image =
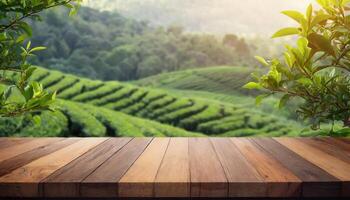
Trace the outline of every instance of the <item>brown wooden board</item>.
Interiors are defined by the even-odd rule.
[[[222,165],[229,183],[229,197],[260,197],[265,195],[267,189],[266,184],[263,179],[253,166],[249,163],[232,142],[226,138],[210,138],[214,146],[215,150]]]
[[[329,173],[330,174],[336,177],[342,181],[342,196],[350,196],[350,183],[349,185],[350,177],[350,164],[346,163],[340,159],[328,154],[319,149],[300,141],[299,139],[291,138],[275,138],[275,140],[301,156]]]
[[[0,162],[0,176],[2,176],[16,169],[33,161],[41,157],[49,154],[60,149],[80,140],[77,138],[71,138],[69,139],[64,139],[54,143],[50,143],[45,146],[42,146],[27,152],[20,154],[19,155]]]
[[[40,138],[42,139],[37,139],[33,140],[17,145],[12,145],[7,147],[0,150],[0,162],[16,156],[21,154],[39,147],[44,146],[48,144],[62,140],[62,138]]]
[[[326,138],[322,138],[322,140],[333,144],[342,149],[347,152],[345,153],[349,155],[350,153],[350,145],[347,143],[338,139],[339,138],[332,138],[328,137]]]
[[[348,144],[350,144],[350,138],[337,138],[337,139],[342,141]]]
[[[340,159],[345,162],[350,163],[350,152],[343,149],[339,147],[339,145],[335,143],[333,143],[329,140],[325,140],[321,138],[300,138],[299,141],[303,142],[312,146],[319,149],[324,152]]]
[[[118,183],[118,196],[123,197],[154,197],[154,183],[158,170],[163,158],[169,142],[170,138],[155,138],[149,145],[135,162],[124,175]]]
[[[246,138],[233,138],[232,140],[234,143],[245,157],[254,167],[260,174],[268,184],[268,188],[266,193],[266,197],[295,197],[300,196],[301,190],[301,183],[300,179],[296,177],[293,173],[286,168],[279,162],[269,155],[262,149],[257,145],[248,139]]]
[[[118,196],[118,187],[117,183],[135,161],[145,149],[149,144],[152,140],[152,138],[134,138],[126,145],[122,149],[112,156],[92,173],[81,183],[80,188],[80,195],[83,197],[109,197],[113,198]]]
[[[28,142],[32,140],[32,138],[0,138],[0,150],[4,148],[10,147],[11,146],[18,145],[23,143]]]
[[[39,182],[51,174],[55,171],[77,158],[89,150],[102,142],[107,139],[103,138],[91,138],[87,139],[81,140],[66,147],[50,154],[42,157],[27,164],[15,170],[10,173],[0,177],[0,197],[39,197],[39,187],[38,189]]]
[[[220,198],[232,197],[245,198],[280,198],[321,197],[335,198],[340,197],[350,197],[350,164],[348,160],[350,145],[345,138],[41,138],[25,139],[25,143],[16,138],[0,138],[0,143],[6,146],[0,150],[0,154],[6,157],[0,163],[0,197],[5,199],[23,197],[40,198],[44,197],[55,198],[126,198],[139,197],[162,198],[175,197],[194,198],[198,197],[209,198],[215,197]]]
[[[80,183],[90,174],[111,156],[119,150],[132,139],[130,138],[111,138],[95,147],[86,153],[70,163],[56,171],[44,180],[42,182],[42,190],[43,196],[48,197],[80,197],[79,187]]]
[[[158,171],[155,181],[155,197],[186,197],[190,196],[190,180],[189,165],[188,142],[188,138],[171,138],[168,148],[165,154],[161,165]]]
[[[335,197],[340,196],[341,188],[341,184],[340,180],[331,175],[317,166],[302,158],[302,157],[270,138],[254,138],[252,140],[265,150],[281,163],[285,167],[296,175],[300,179],[303,181],[302,187],[302,196],[307,197]]]
[[[213,146],[208,138],[189,138],[189,153],[190,165],[191,187],[191,197],[228,197],[228,182],[224,171],[213,147]]]

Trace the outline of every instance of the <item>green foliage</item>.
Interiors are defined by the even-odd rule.
[[[245,67],[240,67],[236,66],[232,67],[228,66],[216,66],[204,68],[178,71],[177,72],[165,73],[135,81],[134,83],[141,86],[154,87],[159,87],[172,89],[187,90],[192,90],[205,91],[217,93],[230,94],[238,92],[242,94],[248,94],[246,90],[241,89],[245,82],[251,80],[250,74],[254,71],[253,70]],[[257,92],[253,91],[248,93],[250,94],[254,94]]]
[[[256,62],[250,56],[250,47],[245,40],[234,35],[230,34],[222,39],[213,35],[184,33],[181,27],[173,26],[167,28],[153,27],[146,23],[126,18],[115,12],[102,12],[86,7],[81,7],[78,14],[71,20],[65,20],[66,11],[62,9],[51,10],[43,13],[42,22],[32,22],[34,36],[32,42],[36,45],[44,45],[48,47],[44,54],[39,54],[33,60],[33,64],[95,79],[128,81],[166,72],[189,68],[217,65],[239,65],[250,62]]]
[[[68,121],[69,125],[69,129],[71,133],[70,135],[75,135],[80,134],[77,136],[84,137],[101,137],[106,135],[106,129],[100,121],[93,116],[91,115],[78,104],[77,104],[67,101],[60,103],[60,107],[63,114],[67,116],[66,118],[70,120]]]
[[[38,20],[40,19],[39,13],[47,9],[58,6],[63,5],[69,6],[74,13],[76,9],[76,4],[81,0],[50,0],[46,1],[38,0],[0,0],[0,7],[0,82],[8,87],[0,89],[0,117],[11,117],[42,110],[53,110],[52,104],[56,96],[55,92],[50,93],[43,90],[43,86],[39,83],[34,81],[28,81],[36,69],[27,61],[29,57],[33,56],[35,52],[47,49],[41,46],[32,47],[31,41],[26,40],[32,36],[32,27],[28,24],[27,19]],[[12,93],[16,93],[21,96],[17,98],[17,101],[11,99]],[[39,117],[34,117],[34,122],[40,122]]]
[[[301,126],[292,121],[280,116],[277,118],[270,114],[265,115],[259,110],[255,111],[241,108],[245,107],[244,102],[249,102],[247,99],[230,102],[210,100],[210,98],[220,94],[210,93],[203,94],[206,98],[202,96],[197,97],[193,91],[189,91],[188,93],[165,89],[164,90],[133,86],[134,85],[112,81],[106,82],[100,82],[100,85],[82,90],[78,88],[86,88],[90,85],[96,85],[96,81],[86,79],[82,79],[78,82],[74,82],[70,87],[66,87],[63,83],[79,78],[71,75],[67,75],[56,71],[50,71],[43,80],[56,80],[59,76],[64,78],[59,81],[46,81],[50,84],[50,88],[55,88],[62,92],[57,95],[67,100],[84,103],[73,109],[74,113],[68,114],[69,108],[64,107],[73,103],[61,103],[67,117],[69,122],[72,122],[80,128],[75,134],[87,135],[93,131],[81,131],[84,130],[93,130],[88,128],[82,129],[99,121],[106,129],[104,134],[103,131],[94,131],[93,135],[99,132],[103,135],[115,135],[117,136],[127,134],[120,130],[134,130],[136,135],[145,135],[154,136],[161,135],[176,136],[185,135],[178,131],[174,132],[170,127],[174,126],[179,130],[190,132],[204,133],[205,134],[219,136],[231,131],[249,128],[253,129],[257,129],[259,134],[264,134],[268,135],[273,132],[276,135],[285,135],[290,133],[285,129],[289,128],[296,131],[301,130]],[[225,73],[232,71],[239,71],[239,69],[231,68],[210,68],[206,69],[194,70],[200,74],[206,75],[213,74],[210,80],[216,80],[221,81],[220,77]],[[166,128],[159,132],[147,128],[151,122],[166,124]],[[72,90],[72,89],[80,91],[73,96],[65,95],[67,90]],[[85,112],[89,112],[94,115],[93,119],[83,122],[90,117],[82,117]],[[147,122],[142,122],[143,125],[129,115],[140,118],[149,119]],[[120,128],[125,120],[130,120],[126,128]],[[212,122],[217,122],[216,125],[204,126]],[[210,88],[211,84],[202,86]],[[125,113],[122,118],[120,112]],[[243,81],[236,83],[241,85]],[[186,74],[190,71],[183,71]],[[69,126],[71,131],[73,126]],[[185,98],[189,96],[192,98]],[[89,111],[97,110],[93,112]]]
[[[301,118],[308,119],[312,124],[312,129],[318,129],[323,122],[342,121],[345,126],[350,126],[350,36],[350,15],[347,13],[350,8],[347,0],[317,0],[321,8],[314,11],[312,5],[309,6],[305,15],[296,11],[284,11],[283,13],[299,23],[299,27],[283,29],[277,32],[273,37],[278,37],[293,34],[298,35],[297,46],[293,47],[286,45],[286,50],[284,54],[284,60],[277,59],[267,60],[261,58],[257,59],[264,65],[267,64],[270,69],[268,73],[260,77],[256,77],[257,81],[248,83],[245,87],[251,89],[260,89],[268,95],[278,93],[282,94],[280,100],[280,107],[283,107],[290,99],[299,98],[303,100],[297,111]]]
[[[50,71],[39,68],[37,78],[41,80],[47,80],[51,87],[59,91],[57,103],[60,108],[54,113],[46,111],[40,113],[41,119],[41,124],[34,124],[32,120],[26,116],[15,118],[1,118],[0,123],[0,131],[3,136],[115,136],[179,136],[183,137],[192,136],[247,136],[251,135],[268,136],[293,136],[324,135],[323,132],[301,132],[303,126],[287,118],[288,112],[283,114],[279,112],[274,115],[272,106],[262,105],[259,109],[252,109],[251,97],[228,95],[209,92],[162,89],[154,89],[143,87],[138,87],[128,84],[116,82],[104,82],[85,79],[55,71]],[[346,136],[350,133],[345,131],[336,135]],[[271,105],[277,102],[270,96]],[[50,80],[57,80],[57,77],[63,77],[59,82]],[[72,101],[77,96],[80,102]],[[64,83],[68,82],[69,87]],[[70,80],[80,80],[73,82]]]

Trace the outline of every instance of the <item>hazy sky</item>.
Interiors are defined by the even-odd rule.
[[[87,5],[104,10],[116,10],[127,16],[141,20],[146,20],[156,25],[165,25],[176,24],[184,26],[188,31],[220,33],[234,32],[244,34],[271,34],[276,30],[282,27],[293,25],[295,23],[279,13],[283,10],[294,9],[304,11],[310,2],[314,3],[316,1],[308,0],[88,0]]]

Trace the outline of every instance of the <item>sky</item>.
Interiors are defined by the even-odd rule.
[[[308,0],[87,0],[86,5],[102,10],[117,11],[125,16],[140,20],[144,20],[148,21],[152,24],[157,26],[180,25],[185,27],[186,31],[216,33],[225,33],[232,32],[245,35],[256,34],[271,34],[279,28],[296,25],[293,21],[279,13],[284,10],[295,10],[304,11],[310,2],[314,3],[316,1]]]

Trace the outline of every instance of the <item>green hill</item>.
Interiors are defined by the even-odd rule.
[[[0,119],[0,130],[3,135],[22,135],[45,136],[202,136],[206,135],[213,136],[281,136],[312,135],[325,134],[321,132],[307,132],[301,133],[303,126],[293,120],[289,119],[283,115],[273,114],[253,106],[253,98],[240,95],[228,95],[210,92],[188,90],[160,89],[136,86],[129,83],[121,83],[116,81],[102,82],[104,81],[86,79],[56,71],[51,71],[40,68],[32,78],[42,82],[48,90],[58,91],[58,105],[60,109],[52,115],[46,111],[41,114],[43,123],[39,126],[31,124],[29,120],[24,117],[12,120],[8,119]]]
[[[156,87],[160,87],[172,89],[187,90],[195,90],[227,94],[235,94],[238,92],[244,94],[248,94],[249,91],[241,89],[243,88],[241,87],[251,79],[251,73],[254,71],[250,68],[244,67],[220,66],[212,67],[180,71],[160,74],[146,78],[133,82],[135,84],[141,86]]]
[[[8,119],[4,118],[0,119],[0,136],[39,136],[43,137],[58,136],[100,137],[109,136],[118,137],[125,136],[123,137],[158,136],[158,137],[165,136],[180,136],[184,137],[197,136],[203,136],[202,134],[190,132],[171,126],[162,124],[149,120],[135,117],[119,112],[86,104],[63,100],[58,100],[59,111],[52,112],[48,111],[41,112],[41,119],[42,121],[40,125],[33,124],[30,120],[25,117],[20,117],[13,119]]]
[[[275,136],[288,135],[295,135],[300,132],[301,126],[296,122],[277,116],[262,112],[253,108],[222,101],[200,98],[195,96],[179,94],[170,90],[164,89],[155,89],[147,87],[140,87],[130,84],[113,81],[107,82],[85,79],[55,71],[51,71],[39,69],[33,78],[42,82],[48,90],[58,90],[58,97],[67,101],[60,101],[64,116],[68,119],[68,128],[71,135],[94,135],[98,136],[105,135],[166,135],[177,136],[192,135],[197,133],[214,136],[238,136],[261,135]],[[124,121],[128,121],[131,127],[139,127],[142,131],[132,131],[114,130],[111,126],[112,123],[118,129]],[[163,131],[158,132],[152,129],[158,125]],[[230,80],[226,80],[228,86]],[[95,121],[95,125],[92,125],[92,121]]]

